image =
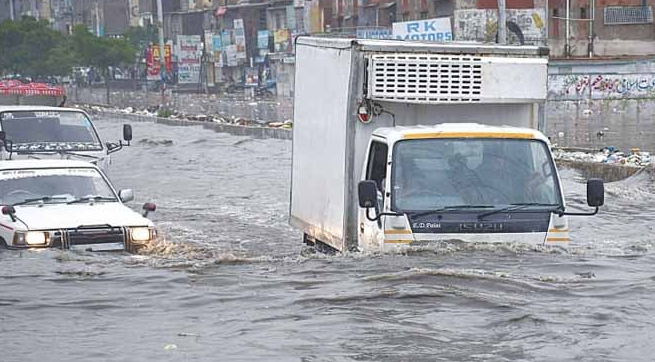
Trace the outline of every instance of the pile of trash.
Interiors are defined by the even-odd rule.
[[[97,106],[81,106],[92,114],[97,114],[105,112],[116,112],[151,117],[167,118],[177,120],[185,120],[203,122],[211,122],[244,126],[259,127],[280,128],[291,129],[293,123],[290,119],[283,122],[269,122],[261,120],[252,120],[234,116],[223,116],[199,114],[187,114],[174,110],[158,106],[152,106],[145,109],[137,109],[132,107],[128,107],[121,109],[108,108]]]
[[[553,149],[553,155],[556,160],[568,161],[585,162],[606,163],[631,166],[636,167],[642,167],[651,165],[651,156],[649,152],[642,151],[638,148],[631,148],[629,155],[612,147],[606,147],[597,152],[570,151],[563,149]]]

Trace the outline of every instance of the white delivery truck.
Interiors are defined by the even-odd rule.
[[[567,246],[569,239],[567,215],[594,215],[605,200],[602,180],[590,179],[587,183],[587,203],[596,210],[589,213],[567,213],[560,180],[550,149],[549,140],[539,131],[544,126],[543,107],[547,92],[547,49],[540,47],[421,43],[386,40],[364,40],[299,37],[296,42],[296,59],[290,223],[304,232],[304,242],[340,251],[353,250],[381,251],[428,244],[443,240],[458,240],[468,242],[520,242],[547,245]]]

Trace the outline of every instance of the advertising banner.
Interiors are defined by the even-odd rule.
[[[235,34],[234,40],[235,40],[234,44],[236,45],[236,53],[237,59],[246,59],[246,42],[244,26],[243,19],[234,19],[234,30]]]
[[[403,40],[427,41],[436,42],[448,42],[453,40],[451,24],[449,16],[444,18],[440,18],[393,23],[393,38]]]
[[[263,49],[268,50],[269,46],[269,34],[268,30],[261,30],[257,32],[257,39],[258,49]]]
[[[200,66],[202,51],[202,43],[200,35],[177,35],[178,47],[178,52],[177,56],[178,60],[178,82],[182,84],[197,84],[199,81],[201,64]]]
[[[274,44],[275,52],[281,53],[290,52],[291,50],[291,42],[290,33],[288,29],[279,29],[274,32]]]
[[[357,35],[356,35],[358,39],[392,39],[392,30],[388,28],[361,28],[357,30]]]
[[[146,60],[147,74],[148,80],[158,80],[161,78],[160,71],[160,49],[159,45],[151,45],[146,51]],[[165,62],[166,72],[170,74],[173,70],[172,63],[172,58],[171,45],[166,43],[165,48]]]

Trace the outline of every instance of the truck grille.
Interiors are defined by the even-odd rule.
[[[84,228],[68,229],[63,231],[63,238],[62,247],[67,248],[74,245],[91,245],[96,244],[119,243],[126,244],[126,236],[127,234],[124,228],[120,227],[82,227]]]
[[[371,100],[380,100],[419,103],[464,103],[480,102],[480,97],[482,90],[482,57],[467,55],[401,54],[394,54],[372,55],[370,59],[369,72],[369,87]]]

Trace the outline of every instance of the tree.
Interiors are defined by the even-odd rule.
[[[138,27],[129,27],[123,35],[128,41],[135,49],[141,49],[149,44],[158,42],[158,36],[155,27],[151,26],[143,27]]]
[[[57,31],[51,29],[48,22],[44,20],[39,21],[30,17],[24,17],[19,21],[8,20],[0,23],[0,73],[17,73],[24,77],[39,78],[68,74],[73,64],[75,59],[69,39]]]
[[[136,56],[135,48],[126,39],[120,38],[97,37],[90,33],[88,29],[82,25],[77,25],[73,37],[73,47],[79,59],[80,64],[93,67],[99,70],[103,76],[105,82],[107,102],[110,103],[109,80],[109,68],[133,64]]]

